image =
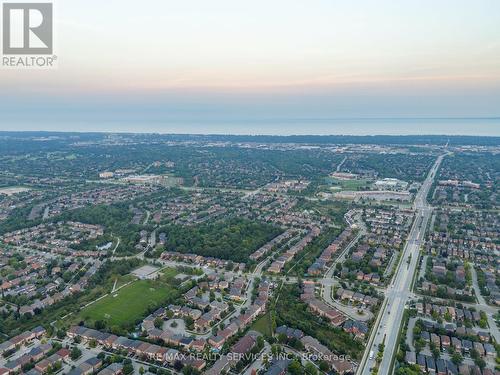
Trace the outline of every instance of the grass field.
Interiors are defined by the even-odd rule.
[[[161,274],[163,279],[168,280],[175,277],[178,273],[176,269],[174,268],[169,268],[171,267],[167,268],[166,268],[160,271]]]
[[[263,335],[272,336],[272,333],[271,320],[269,312],[254,322],[253,326],[252,324],[252,329],[259,332],[263,334]]]
[[[119,326],[121,327],[133,325],[135,321],[142,318],[147,314],[148,308],[155,308],[168,303],[178,296],[178,290],[168,284],[147,280],[133,282],[133,283],[121,289],[117,292],[102,299],[81,311],[80,316],[85,322],[94,322],[98,320],[105,321],[108,326]]]
[[[334,178],[328,177],[326,180],[329,185],[341,187],[339,188],[342,190],[356,190],[359,188],[363,188],[369,185],[370,181],[364,179],[356,180],[341,180]]]

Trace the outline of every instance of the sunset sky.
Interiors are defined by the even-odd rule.
[[[356,0],[352,1],[322,0],[144,0],[56,0],[55,5],[57,70],[0,70],[0,130],[32,129],[67,130],[157,131],[226,132],[244,132],[245,121],[256,122],[313,119],[420,117],[500,117],[500,1],[494,0]],[[328,134],[328,125],[325,121],[323,131]],[[224,129],[213,124],[227,124]]]

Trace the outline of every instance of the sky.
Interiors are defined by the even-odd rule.
[[[55,0],[55,50],[59,65],[53,70],[0,70],[0,130],[156,131],[165,132],[260,134],[327,134],[442,133],[500,135],[500,1],[494,0],[343,0],[143,0]]]

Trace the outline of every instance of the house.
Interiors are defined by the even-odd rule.
[[[91,366],[93,372],[97,371],[103,364],[102,360],[96,357],[93,357],[88,359],[83,363],[85,363]]]
[[[276,333],[277,335],[284,334],[289,339],[293,338],[300,339],[304,336],[304,334],[301,330],[288,327],[284,325],[276,328]]]
[[[8,369],[11,373],[20,371],[22,366],[20,362],[16,361],[8,361],[4,366],[4,368]]]
[[[221,349],[224,344],[226,340],[226,338],[225,337],[219,334],[217,336],[213,336],[209,338],[208,342],[212,347],[217,349]]]
[[[448,372],[447,373],[447,374],[452,375],[458,375],[459,373],[458,367],[452,361],[448,360],[446,360],[446,367]]]
[[[364,338],[366,334],[367,334],[369,329],[368,327],[365,323],[358,321],[354,321],[350,320],[345,323],[343,327],[345,331],[353,334],[358,338]]]
[[[84,334],[88,329],[88,328],[80,326],[72,326],[67,332],[67,336],[70,338],[74,338],[78,336],[83,336]]]
[[[181,360],[181,362],[184,366],[188,366],[195,369],[201,373],[204,368],[206,367],[206,363],[204,360],[190,357],[186,357]]]
[[[265,373],[265,375],[285,375],[287,371],[288,366],[290,362],[291,361],[287,359],[283,359],[281,360],[276,360],[272,362],[270,367],[269,368]]]
[[[424,332],[421,332],[420,337],[427,343],[431,342],[430,341],[430,336],[429,332],[425,331],[422,331]]]
[[[98,374],[101,375],[121,375],[122,373],[123,365],[118,363],[112,363],[107,367],[99,372]]]
[[[469,375],[470,374],[470,370],[469,365],[463,363],[459,365],[459,374]]]
[[[118,339],[118,336],[111,334],[105,339],[103,345],[105,345],[107,347],[112,347],[114,342],[114,341]]]
[[[9,340],[10,341],[6,341],[0,344],[0,354],[2,354],[9,351],[14,349],[15,348],[15,344],[13,343]]]
[[[432,333],[430,334],[431,342],[439,349],[440,347],[440,338],[437,334]]]
[[[447,370],[445,362],[443,359],[437,359],[436,362],[437,374],[440,375],[447,375]]]
[[[317,355],[323,358],[327,358],[331,359],[327,361],[329,364],[337,373],[342,374],[352,372],[353,368],[351,363],[345,361],[335,360],[336,356],[326,347],[323,345],[316,339],[310,336],[305,336],[300,340],[304,346],[306,350],[313,354]]]
[[[452,343],[452,345],[457,352],[461,352],[462,348],[462,345],[461,340],[455,337],[452,337],[451,341]]]
[[[39,362],[35,365],[35,369],[39,371],[41,373],[46,373],[51,365],[51,364],[48,359],[45,359]]]
[[[154,345],[150,345],[144,352],[145,355],[151,360],[156,360],[156,356],[157,352],[162,348],[160,346],[153,344]]]
[[[424,355],[420,353],[420,354],[417,355],[417,363],[419,367],[422,371],[425,371],[426,369],[426,362],[425,355]]]
[[[70,350],[69,350],[66,348],[61,348],[60,350],[55,353],[60,357],[62,361],[66,361],[69,360],[70,356]]]
[[[228,361],[227,356],[222,356],[222,357],[218,359],[210,369],[206,371],[205,372],[206,375],[219,375],[224,373],[228,370],[230,366],[230,362]]]
[[[77,367],[73,369],[66,375],[83,375],[83,372],[81,368],[79,367]]]
[[[151,344],[150,344],[146,342],[141,342],[139,346],[135,350],[138,355],[145,355],[147,350],[150,348]]]
[[[191,349],[195,350],[193,351],[201,352],[204,350],[206,343],[206,341],[202,339],[197,339],[199,340],[194,340],[191,344]]]
[[[94,371],[92,365],[86,362],[83,362],[77,367],[80,372],[80,375],[85,375],[92,374]]]
[[[425,357],[426,361],[427,370],[429,374],[435,374],[436,372],[436,367],[435,363],[434,358],[430,356],[427,356]]]
[[[484,344],[483,344],[485,352],[485,355],[490,357],[494,357],[496,356],[496,352],[495,348],[492,344],[486,343]]]
[[[256,340],[253,336],[249,335],[245,335],[232,347],[230,352],[231,356],[230,362],[232,362],[232,366],[235,366],[243,356],[251,351],[256,344]]]
[[[471,351],[473,347],[473,345],[471,341],[467,340],[463,339],[465,340],[462,340],[462,346],[463,350],[467,353]]]
[[[174,365],[181,357],[181,355],[179,351],[175,349],[168,349],[166,354],[165,355],[164,359],[166,363],[167,363],[170,365]]]
[[[477,334],[479,338],[482,342],[488,342],[490,341],[490,337],[488,333],[489,332],[479,331]]]
[[[485,350],[483,344],[479,342],[474,342],[473,345],[474,349],[478,352],[481,357],[484,357],[485,355]]]
[[[31,331],[37,339],[45,335],[46,334],[46,330],[42,326],[38,326],[31,330]]]
[[[451,344],[451,341],[449,336],[445,335],[441,335],[440,337],[442,348],[443,351],[449,348]]]
[[[408,352],[410,351],[406,352],[405,359],[406,363],[411,364],[416,364],[416,353],[414,352]]]
[[[156,353],[155,356],[155,360],[159,362],[164,362],[164,360],[165,356],[168,351],[168,349],[163,347],[160,347]]]

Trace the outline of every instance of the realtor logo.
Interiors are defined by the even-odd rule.
[[[3,3],[3,55],[51,55],[53,52],[53,7],[52,3]]]

